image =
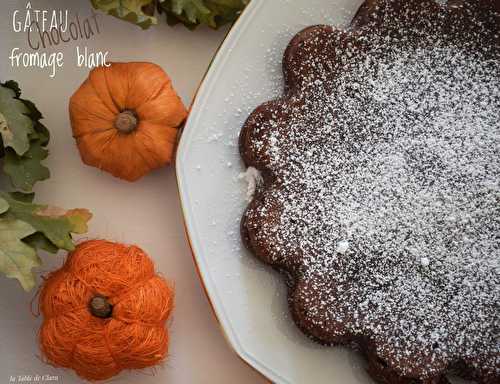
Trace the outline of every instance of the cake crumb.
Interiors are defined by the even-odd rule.
[[[254,195],[257,188],[263,181],[263,179],[260,171],[253,167],[248,167],[246,171],[239,174],[238,177],[239,180],[244,180],[247,184],[246,200],[249,202],[252,200]]]

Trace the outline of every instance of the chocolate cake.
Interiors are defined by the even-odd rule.
[[[283,273],[289,285],[289,306],[297,326],[317,342],[355,346],[367,357],[369,374],[379,383],[446,383],[449,372],[480,383],[500,383],[500,138],[500,1],[366,0],[346,30],[324,25],[308,27],[293,38],[284,55],[285,90],[282,97],[259,106],[248,118],[240,134],[240,153],[246,165],[260,170],[263,180],[241,221],[242,238],[255,256]]]

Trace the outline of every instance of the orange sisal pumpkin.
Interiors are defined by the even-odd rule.
[[[158,65],[144,62],[113,63],[108,67],[103,66],[95,68],[90,72],[89,76],[70,99],[69,109],[72,128],[83,162],[106,171],[117,177],[130,181],[135,181],[150,171],[171,162],[176,144],[178,126],[186,119],[187,112],[181,100],[173,88],[169,77]]]
[[[138,369],[152,366],[162,361],[167,354],[169,339],[165,324],[172,311],[174,294],[173,289],[164,279],[156,274],[151,260],[140,248],[98,240],[81,243],[75,251],[70,254],[62,268],[50,274],[44,283],[40,295],[40,310],[45,318],[40,331],[40,342],[43,355],[49,363],[56,366],[74,369],[78,375],[89,380],[102,380],[112,377],[124,369]]]

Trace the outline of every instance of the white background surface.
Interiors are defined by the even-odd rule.
[[[161,169],[132,184],[118,179],[82,164],[71,134],[67,109],[68,98],[88,74],[88,69],[76,67],[75,45],[93,50],[109,51],[109,58],[114,61],[146,60],[157,63],[169,73],[177,90],[186,104],[190,103],[211,59],[227,30],[213,31],[202,28],[193,33],[180,26],[172,28],[162,24],[145,32],[135,26],[103,15],[99,16],[101,34],[87,41],[72,42],[55,48],[65,54],[65,66],[57,71],[56,79],[50,79],[48,70],[11,68],[8,57],[13,47],[29,52],[25,33],[13,33],[11,23],[12,12],[16,9],[24,10],[27,1],[2,0],[0,7],[0,82],[13,78],[18,81],[25,97],[34,101],[45,117],[43,122],[51,131],[50,156],[47,162],[52,174],[50,179],[37,185],[37,201],[54,203],[67,208],[82,207],[90,209],[94,214],[88,237],[135,243],[145,249],[155,260],[159,271],[175,281],[177,296],[173,322],[170,327],[171,337],[170,357],[164,365],[155,371],[125,372],[109,381],[113,383],[242,383],[264,383],[264,379],[241,361],[226,343],[212,314],[199,282],[185,236],[173,167]],[[30,303],[36,292],[24,293],[17,281],[0,277],[0,383],[8,383],[10,375],[56,375],[59,383],[77,383],[81,382],[72,371],[56,369],[41,362],[37,344],[37,332],[42,319],[33,317],[30,311]],[[69,9],[71,14],[79,12],[82,17],[90,14],[90,2],[86,0],[31,0],[34,9]],[[36,274],[43,274],[60,266],[64,255],[42,255],[45,264]]]

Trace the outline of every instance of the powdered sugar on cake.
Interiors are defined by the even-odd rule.
[[[307,283],[309,292],[299,292],[307,303],[307,319],[320,327],[343,323],[348,333],[377,340],[378,353],[384,355],[384,348],[393,351],[394,364],[405,374],[404,359],[430,358],[434,366],[445,365],[460,359],[471,360],[480,352],[483,368],[500,373],[499,315],[500,295],[500,127],[500,62],[498,53],[476,51],[436,39],[431,44],[412,47],[384,45],[381,38],[379,46],[354,61],[346,51],[344,66],[338,76],[319,75],[310,78],[299,94],[292,94],[278,106],[272,118],[256,130],[261,139],[252,142],[252,150],[267,157],[271,183],[261,192],[265,197],[252,214],[263,218],[279,210],[279,221],[273,225],[265,225],[256,236],[271,237],[277,244],[270,249],[270,258],[277,261],[289,254],[301,254],[297,279]]]

